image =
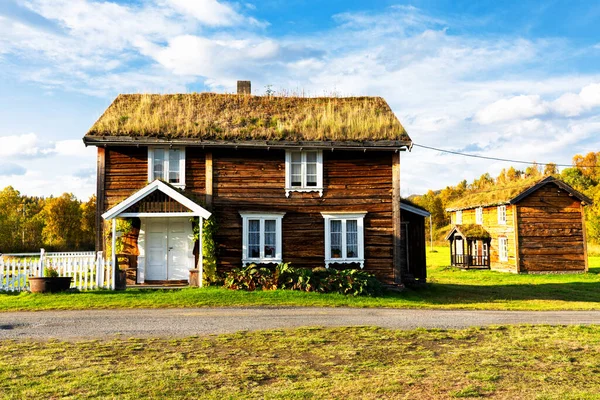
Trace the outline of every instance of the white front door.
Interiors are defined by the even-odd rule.
[[[188,218],[148,218],[146,228],[147,233],[146,246],[147,259],[146,263],[145,280],[187,280],[189,277],[190,261],[193,263],[192,249],[190,245],[191,241],[191,223]]]

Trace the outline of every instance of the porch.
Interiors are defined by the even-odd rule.
[[[489,253],[491,237],[487,231],[479,225],[455,225],[448,234],[445,239],[450,241],[450,257],[451,265],[461,268],[468,269],[490,269],[490,257]]]
[[[200,250],[196,256],[194,251],[195,245],[201,250],[201,243],[203,220],[212,215],[190,196],[162,181],[156,180],[101,215],[104,220],[112,222],[111,248],[119,250],[117,246],[117,219],[136,220],[136,236],[129,244],[129,251],[113,254],[115,264],[124,272],[126,281],[128,287],[150,288],[179,288],[191,285],[202,286],[202,255]],[[198,230],[195,236],[193,226],[197,222]]]

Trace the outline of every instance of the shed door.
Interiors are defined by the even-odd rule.
[[[146,280],[188,280],[190,267],[189,262],[192,250],[190,243],[190,237],[192,233],[191,224],[188,218],[148,218],[147,227],[147,238],[146,251],[148,256],[146,264]]]

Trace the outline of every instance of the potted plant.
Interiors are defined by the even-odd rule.
[[[337,248],[335,248],[331,250],[332,258],[341,258],[341,253],[342,255],[341,249]]]
[[[68,290],[70,287],[72,279],[71,277],[60,277],[57,269],[50,267],[44,269],[44,277],[29,277],[29,281],[30,291],[33,293],[54,293]]]

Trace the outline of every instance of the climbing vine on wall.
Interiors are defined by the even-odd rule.
[[[203,273],[203,285],[210,285],[216,283],[218,279],[217,272],[217,246],[214,238],[217,231],[217,225],[214,216],[203,221],[202,237]],[[197,219],[194,219],[194,238],[197,242],[200,238],[200,231]]]
[[[121,235],[117,235],[116,242],[116,254],[123,253],[124,247],[124,236],[131,232],[133,228],[133,222],[129,219],[117,219],[116,227],[116,231],[121,233]],[[104,222],[105,242],[105,253],[104,257],[112,257],[112,222],[106,221]]]

